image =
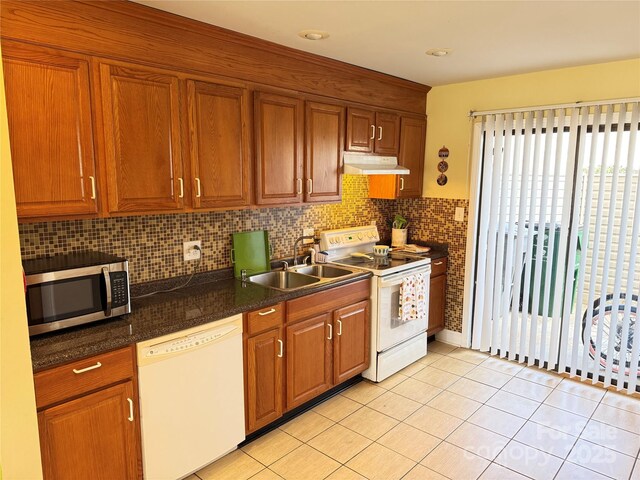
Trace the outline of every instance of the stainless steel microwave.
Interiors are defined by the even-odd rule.
[[[26,299],[29,330],[29,334],[33,335],[106,319],[131,312],[130,303],[128,269],[128,260],[99,252],[81,252],[71,254],[23,261],[26,280]]]

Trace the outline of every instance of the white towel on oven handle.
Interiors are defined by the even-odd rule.
[[[427,310],[427,286],[426,282],[430,279],[423,273],[417,273],[404,278],[400,288],[399,303],[399,319],[400,323],[404,323],[416,320],[426,320]]]

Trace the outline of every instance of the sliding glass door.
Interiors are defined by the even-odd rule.
[[[639,106],[636,102],[591,107],[550,109],[492,114],[479,117],[477,132],[479,172],[473,304],[472,309],[472,347],[511,359],[568,372],[636,389],[640,343],[635,325],[640,289],[640,272],[638,244],[640,240],[640,197],[639,188],[640,152],[637,146]]]

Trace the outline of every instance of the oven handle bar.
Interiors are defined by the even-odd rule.
[[[380,283],[380,287],[383,288],[392,286],[397,285],[402,283],[404,279],[411,275],[417,274],[419,273],[430,274],[431,266],[427,264],[427,266],[409,270],[394,274],[387,277],[382,277]]]

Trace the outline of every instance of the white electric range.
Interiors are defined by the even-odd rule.
[[[416,274],[422,274],[426,276],[424,297],[429,298],[429,278],[431,270],[430,258],[408,253],[392,252],[387,256],[382,257],[373,255],[373,247],[380,239],[376,225],[323,231],[320,236],[320,249],[328,252],[328,261],[335,264],[359,268],[373,273],[371,292],[371,355],[369,368],[363,373],[364,377],[378,383],[427,354],[428,301],[425,304],[427,311],[417,319],[403,322],[399,313],[401,287],[404,280]]]

